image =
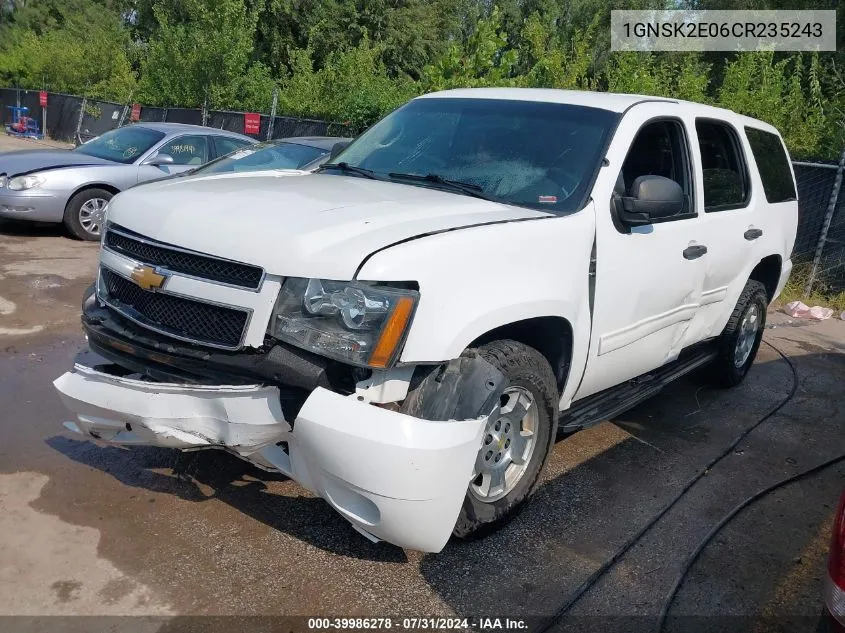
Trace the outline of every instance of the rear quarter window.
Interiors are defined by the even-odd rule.
[[[777,135],[751,127],[744,127],[760,176],[767,201],[773,203],[796,200],[796,191],[786,152],[780,139]]]

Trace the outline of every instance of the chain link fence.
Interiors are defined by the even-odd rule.
[[[797,271],[806,271],[805,296],[815,291],[827,294],[835,294],[845,291],[845,187],[842,182],[845,169],[845,150],[837,163],[826,163],[794,162],[799,202],[799,216],[798,231],[792,257]]]
[[[78,96],[52,92],[48,92],[46,134],[56,140],[80,143],[130,122],[131,105],[90,99]],[[143,122],[169,122],[208,126],[245,134],[244,112],[207,110],[201,108],[161,107],[150,107],[141,105],[139,120]],[[314,119],[262,114],[259,133],[248,135],[261,140],[299,136],[351,136],[350,130],[345,124]],[[35,119],[41,127],[42,109],[39,103],[39,91],[3,87],[0,91],[0,116],[5,124],[10,118],[9,106],[29,108],[28,115]]]

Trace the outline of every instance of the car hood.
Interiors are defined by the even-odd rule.
[[[4,173],[10,176],[59,167],[94,165],[114,165],[118,163],[68,150],[20,150],[0,153],[0,174]]]
[[[493,222],[549,217],[546,213],[422,187],[338,175],[314,174],[292,178],[280,173],[275,175],[245,175],[159,181],[133,188],[115,197],[110,205],[109,221],[162,242],[263,267],[269,274],[351,280],[364,259],[374,251],[422,235]]]

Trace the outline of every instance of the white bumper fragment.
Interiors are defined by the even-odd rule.
[[[66,425],[73,430],[113,444],[141,444],[186,449],[218,447],[229,450],[258,465],[284,473],[324,499],[365,535],[404,547],[429,552],[439,552],[450,538],[468,486],[487,418],[457,421],[426,421],[318,388],[307,398],[291,428],[282,415],[277,388],[261,386],[203,386],[149,382],[110,375],[79,363],[54,382],[66,406],[76,414],[77,422]]]
[[[140,444],[182,449],[224,447],[244,457],[275,441],[291,429],[282,414],[278,389],[259,385],[207,386],[168,384],[136,380],[110,375],[77,362],[72,370],[53,382],[65,405],[76,414],[78,431],[97,439],[116,444]]]

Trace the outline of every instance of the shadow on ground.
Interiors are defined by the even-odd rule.
[[[459,615],[552,615],[602,562],[674,497],[685,482],[788,394],[794,378],[787,364],[770,351],[762,356],[744,384],[733,391],[718,391],[685,379],[615,420],[557,442],[543,482],[523,511],[502,529],[481,540],[452,541],[441,554],[423,556],[418,571],[437,595]],[[845,355],[817,351],[795,358],[800,382],[796,401],[753,433],[690,492],[582,601],[582,615],[653,615],[688,553],[715,522],[742,499],[774,481],[819,463],[842,449],[842,420],[838,413],[845,374]],[[214,498],[262,523],[333,554],[385,563],[411,561],[403,550],[385,544],[373,545],[356,533],[324,501],[306,495],[276,494],[269,486],[285,478],[256,469],[233,456],[213,451],[181,454],[169,450],[100,448],[88,442],[57,436],[47,440],[49,446],[73,460],[108,473],[127,486],[173,495],[198,504]],[[729,567],[715,559],[710,573],[696,576],[695,586],[678,597],[686,613],[732,613],[730,602],[739,582],[750,582],[739,616],[774,594],[789,572],[783,566],[806,551],[830,512],[839,480],[826,478],[824,486],[813,480],[801,485],[791,507],[778,506],[753,528],[760,532],[744,560],[753,569]],[[730,541],[717,539],[713,547],[723,553],[730,550]],[[818,584],[818,576],[804,575],[794,582]],[[755,564],[766,570],[767,576],[750,578]],[[735,579],[718,573],[719,566],[735,571]],[[712,595],[722,595],[728,604],[713,601]],[[748,534],[729,533],[735,541]]]
[[[231,454],[216,450],[183,452],[153,447],[136,447],[129,449],[114,447],[100,447],[88,441],[56,436],[46,440],[49,446],[73,460],[96,468],[114,477],[124,485],[153,492],[171,494],[183,500],[198,503],[216,500],[227,504],[255,520],[333,553],[349,557],[393,562],[406,560],[404,552],[399,548],[372,543],[360,536],[321,499],[311,496],[287,496],[275,494],[267,488],[269,483],[288,480],[284,475],[261,470]],[[345,535],[339,539],[338,531]]]
[[[0,219],[0,235],[4,235],[14,237],[66,237],[71,240],[61,223],[44,223],[17,221],[4,219]]]

